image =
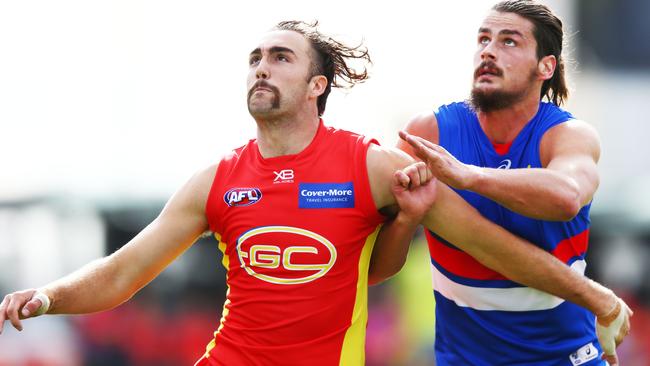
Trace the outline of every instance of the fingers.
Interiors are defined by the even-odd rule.
[[[400,183],[404,188],[411,189],[421,186],[426,184],[433,179],[433,175],[424,162],[418,162],[408,166],[401,170],[398,177],[396,173],[396,177]]]
[[[622,299],[616,298],[614,308],[607,314],[602,315],[598,317],[597,325],[597,333],[599,341],[604,352],[603,359],[607,360],[612,365],[617,365],[618,361],[616,353],[616,347],[621,344],[625,336],[627,336],[630,330],[630,322],[629,318],[632,312]]]
[[[626,312],[630,315],[628,316],[631,317],[635,314],[634,313],[630,307],[629,309],[629,307],[624,301],[623,303],[624,311],[628,311]]]
[[[404,131],[399,131],[399,136],[405,141],[412,145],[415,144],[421,144],[425,147],[433,149],[438,145],[434,144],[431,142],[419,136],[413,135],[410,134]]]
[[[449,170],[458,161],[444,148],[425,139],[415,135],[411,135],[403,131],[400,131],[400,136],[411,145],[416,156],[428,164],[428,166],[433,176],[440,178],[453,174],[453,170]],[[450,182],[446,182],[445,183],[450,184]]]
[[[432,173],[426,164],[422,162],[419,162],[415,164],[418,170],[418,174],[420,179],[420,185],[424,185],[431,181],[433,179],[433,175]]]
[[[8,320],[17,330],[22,331],[23,327],[21,320],[23,318],[36,316],[46,302],[49,307],[49,298],[45,297],[47,295],[41,295],[41,298],[33,297],[37,290],[31,289],[29,290],[19,291],[5,296],[0,306],[0,334],[3,332],[5,320]],[[45,303],[43,299],[48,299]]]
[[[412,146],[414,150],[414,152],[421,160],[425,161],[432,160],[436,159],[435,151],[434,147],[435,145],[428,141],[417,136],[411,135],[403,131],[400,131],[399,134],[401,138]]]
[[[21,313],[24,319],[25,318],[30,317],[30,316],[35,314],[43,304],[43,303],[40,299],[36,298],[32,298],[23,308],[21,312]]]
[[[399,170],[395,171],[393,178],[394,182],[394,184],[392,185],[401,187],[404,189],[408,189],[411,181],[410,180],[409,176],[401,170]]]
[[[617,366],[618,364],[618,358],[615,352],[613,355],[607,355],[605,354],[602,358],[607,361],[610,366]]]
[[[631,326],[630,321],[630,317],[633,313],[629,307],[621,300],[623,306],[623,310],[622,310],[625,315],[623,323],[618,333],[615,338],[615,342],[616,346],[620,345],[623,341],[625,337],[629,334]]]
[[[9,301],[6,310],[6,314],[9,320],[14,327],[15,328],[20,331],[23,329],[18,312],[22,302],[17,295],[14,294],[9,297]]]
[[[0,333],[1,335],[4,328],[4,323],[6,319],[6,307],[9,299],[9,295],[6,295],[0,305]]]

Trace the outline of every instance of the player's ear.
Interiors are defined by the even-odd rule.
[[[548,55],[540,59],[538,63],[538,68],[537,72],[541,80],[547,80],[552,78],[557,64],[557,60],[554,55]]]
[[[310,91],[313,97],[317,98],[324,93],[325,90],[328,84],[328,82],[327,78],[323,75],[316,75],[311,77],[309,84]]]

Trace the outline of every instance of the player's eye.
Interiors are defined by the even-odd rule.
[[[252,66],[258,64],[261,58],[259,55],[253,55],[249,57],[249,65]]]

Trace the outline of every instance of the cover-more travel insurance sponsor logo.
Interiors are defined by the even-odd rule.
[[[342,183],[299,183],[299,208],[354,208],[354,187],[352,182],[346,182]]]
[[[337,258],[337,254],[335,246],[323,236],[305,229],[287,226],[264,226],[249,230],[241,235],[237,241],[237,254],[241,265],[248,274],[264,281],[276,284],[289,285],[307,283],[324,276],[333,266]]]

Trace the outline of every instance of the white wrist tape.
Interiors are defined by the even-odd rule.
[[[604,352],[607,355],[615,354],[616,344],[616,339],[621,331],[621,329],[624,324],[627,312],[622,307],[618,299],[613,311],[619,311],[615,318],[607,325],[603,325],[597,320],[597,330],[600,342]]]
[[[41,301],[41,306],[34,312],[32,316],[38,316],[43,314],[47,312],[49,309],[51,303],[49,297],[45,294],[42,292],[38,291],[33,295],[32,299],[37,299]]]

